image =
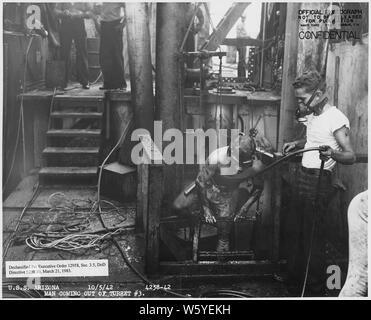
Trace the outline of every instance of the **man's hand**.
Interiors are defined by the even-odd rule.
[[[211,208],[209,208],[205,206],[203,206],[204,216],[206,222],[211,224],[216,223],[216,220],[210,209]]]
[[[297,145],[296,141],[292,141],[294,142],[289,142],[284,144],[282,150],[283,154],[286,154],[291,151],[295,149]]]
[[[236,214],[234,218],[234,222],[236,222],[240,220],[243,220],[245,218],[247,211],[243,210],[245,208],[241,208],[237,214]]]
[[[259,172],[264,169],[264,165],[262,161],[255,155],[253,155],[252,158],[252,168],[257,172]]]
[[[330,147],[326,145],[324,145],[319,147],[320,149],[319,154],[320,152],[319,158],[320,156],[321,161],[328,161],[332,156],[332,154],[334,150]]]

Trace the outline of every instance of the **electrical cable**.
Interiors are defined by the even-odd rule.
[[[215,297],[229,297],[234,298],[232,297],[239,298],[251,298],[255,297],[251,295],[241,291],[232,290],[222,289],[220,290],[213,290],[205,292],[200,295],[200,297],[214,298]]]
[[[96,84],[103,75],[101,70],[98,76],[94,81],[89,84],[93,85]]]
[[[29,51],[31,47],[33,40],[33,35],[31,35],[31,37],[28,43],[28,44],[25,55],[25,63],[23,72],[22,85],[22,90],[20,106],[20,110],[18,124],[16,140],[16,142],[14,150],[11,164],[9,172],[4,184],[3,190],[5,190],[9,181],[11,175],[13,171],[17,152],[18,147],[20,139],[20,132],[22,127],[23,141],[23,153],[25,153],[24,138],[24,130],[23,109],[24,95],[26,91],[26,82],[27,68]],[[25,155],[23,155],[24,167],[25,169]]]
[[[311,231],[311,235],[309,249],[306,266],[305,275],[302,288],[301,297],[304,297],[309,271],[309,267],[312,253],[313,244],[315,232],[315,228],[317,217],[317,212],[319,208],[319,195],[320,191],[322,174],[324,169],[324,165],[325,161],[321,159],[321,164],[316,193],[315,200],[314,205],[315,203],[315,209],[313,215],[314,215],[312,227]]]
[[[39,184],[37,181],[37,184],[35,184],[36,187],[32,195],[30,200],[27,203],[23,209],[15,227],[11,235],[3,253],[3,260],[4,260],[12,242],[13,242],[14,236],[18,229],[25,214],[27,209],[31,206],[37,195],[39,191]]]

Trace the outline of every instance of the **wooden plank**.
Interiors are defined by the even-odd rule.
[[[224,252],[210,251],[200,251],[199,254],[199,260],[202,261],[217,261],[220,257],[224,258],[224,261],[249,261],[254,259],[254,252],[251,250],[248,250],[244,251],[228,251]]]
[[[60,176],[71,175],[96,175],[97,173],[97,167],[44,167],[39,171],[39,175],[56,175]]]
[[[255,276],[270,275],[274,273],[277,269],[277,265],[267,260],[258,261],[254,260],[252,261],[231,261],[223,263],[211,261],[205,261],[201,263],[185,262],[186,263],[172,262],[161,262],[159,268],[160,273],[170,275],[174,274],[179,275],[188,275],[192,276],[201,275],[206,275],[213,276],[226,274],[231,275],[235,274]]]
[[[131,101],[131,90],[130,92],[128,88],[126,91],[110,91],[106,92],[106,94],[109,100],[112,101]]]
[[[134,109],[135,123],[137,128],[142,128],[147,130],[151,133],[153,132],[154,106],[153,86],[152,71],[150,37],[148,22],[149,20],[147,4],[142,2],[137,3],[127,3],[125,6],[125,16],[127,20],[127,39],[130,74],[130,82],[132,86],[131,95]]]
[[[94,95],[90,96],[86,95],[71,95],[67,94],[61,95],[56,95],[55,97],[55,101],[58,102],[62,102],[60,101],[67,102],[82,102],[86,103],[93,102],[103,102],[104,96],[103,98],[103,93],[102,91],[101,95]]]
[[[357,158],[358,163],[351,166],[338,165],[338,176],[346,186],[347,190],[339,195],[338,201],[338,205],[328,211],[328,215],[333,223],[331,223],[332,228],[328,235],[334,242],[343,245],[347,245],[347,230],[346,221],[348,205],[355,195],[367,189],[368,187],[368,158],[361,155],[368,155],[369,136],[368,121],[369,106],[368,99],[369,94],[367,83],[369,82],[368,73],[369,58],[368,39],[367,35],[362,37],[362,43],[341,42],[332,44],[329,48],[326,75],[327,88],[326,92],[329,98],[329,103],[337,106],[339,110],[345,114],[349,120],[350,124],[350,139]],[[338,56],[340,59],[339,70],[337,71]],[[336,105],[334,99],[337,95],[338,105]],[[336,78],[337,72],[339,81]],[[339,219],[339,216],[343,218],[343,220]],[[335,87],[338,82],[338,88]]]
[[[43,150],[43,153],[50,154],[56,154],[63,153],[74,154],[85,153],[94,154],[99,153],[99,148],[89,147],[48,147]]]
[[[152,140],[150,135],[141,135],[140,138],[143,148],[143,150],[148,161],[152,164],[162,164],[162,154],[160,150],[157,147],[153,140]]]
[[[283,63],[282,90],[282,97],[280,111],[278,146],[278,150],[281,150],[283,143],[293,139],[294,125],[294,116],[296,105],[296,101],[292,84],[296,77],[296,76],[298,41],[298,25],[297,12],[300,7],[300,3],[287,3],[286,29],[285,30],[285,46],[284,50],[285,54]]]
[[[136,214],[135,224],[136,226],[136,232],[145,232],[145,235],[147,230],[148,212],[148,200],[149,184],[148,186],[149,180],[149,166],[145,164],[141,164],[137,166],[138,186],[137,191]]]
[[[233,105],[237,104],[241,105],[247,102],[247,98],[248,97],[235,94],[221,94],[221,95],[213,91],[211,91],[207,96],[207,103],[219,104],[220,103],[224,105],[227,104]]]
[[[101,130],[99,129],[51,129],[53,130],[48,130],[47,135],[50,136],[98,136],[101,134]]]
[[[52,117],[57,118],[65,118],[69,117],[74,118],[98,118],[103,116],[103,113],[101,112],[88,112],[84,113],[78,112],[52,112],[51,115]]]
[[[162,209],[163,191],[164,176],[163,172],[163,168],[160,166],[151,166],[149,169],[149,189],[148,200],[147,223],[146,242],[145,267],[147,274],[155,274],[158,272],[159,264],[159,259],[160,221],[160,217]]]
[[[224,39],[222,42],[223,45],[239,47],[246,46],[254,46],[258,47],[262,46],[262,42],[260,39],[256,39],[245,37],[247,38],[240,38],[236,39],[228,38]]]
[[[271,201],[272,207],[271,205],[273,216],[273,238],[272,257],[272,261],[277,262],[277,264],[279,260],[280,248],[280,222],[281,200],[281,195],[282,183],[281,176],[279,173],[278,169],[275,169],[272,175],[272,179],[273,179],[272,183],[273,185],[271,197],[272,203]]]

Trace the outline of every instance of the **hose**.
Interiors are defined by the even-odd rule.
[[[258,172],[255,173],[254,176],[265,173],[267,171],[271,169],[297,155],[300,154],[307,152],[314,151],[319,151],[322,149],[319,147],[312,147],[310,148],[297,150],[279,159],[266,167],[262,170]],[[238,174],[229,176],[223,176],[223,179],[238,181],[248,179],[246,178],[251,178],[250,173],[250,172],[246,170]]]
[[[211,291],[208,291],[201,294],[200,297],[213,298],[221,297],[228,298],[253,298],[253,296],[249,294],[240,291],[230,290],[215,290]]]
[[[314,217],[312,226],[310,242],[309,250],[307,260],[305,274],[301,295],[301,297],[304,297],[305,290],[306,288],[307,280],[309,272],[309,268],[312,252],[314,237],[315,233],[315,229],[317,213],[319,208],[319,196],[321,184],[321,180],[324,168],[324,165],[325,161],[321,159],[321,165],[318,180],[314,205],[315,205]]]
[[[24,100],[24,95],[26,91],[26,81],[28,61],[29,52],[34,38],[32,34],[27,46],[25,55],[23,75],[22,82],[22,90],[20,106],[20,112],[19,116],[17,132],[15,148],[12,156],[12,160],[9,172],[4,184],[3,185],[3,190],[6,190],[6,188],[14,168],[15,161],[20,138],[20,132],[22,129],[22,138],[23,142],[22,143],[23,161],[24,175],[25,173],[26,164],[25,161],[25,143],[24,138],[25,140],[24,123],[24,110],[23,106]]]
[[[10,237],[9,236],[9,240],[3,252],[3,260],[5,260],[6,255],[14,239],[14,236],[16,232],[17,232],[21,222],[27,210],[32,204],[36,198],[40,189],[38,181],[34,187],[35,189],[30,199],[27,203],[23,209],[16,225]]]

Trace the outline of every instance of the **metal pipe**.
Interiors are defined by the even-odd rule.
[[[338,106],[339,87],[339,79],[340,61],[340,57],[338,56],[336,56],[335,61],[335,68],[334,91],[334,105],[337,106]]]
[[[263,17],[262,26],[262,40],[261,55],[260,68],[259,87],[263,87],[264,66],[264,60],[265,42],[266,24],[266,3],[262,3],[262,19]]]

